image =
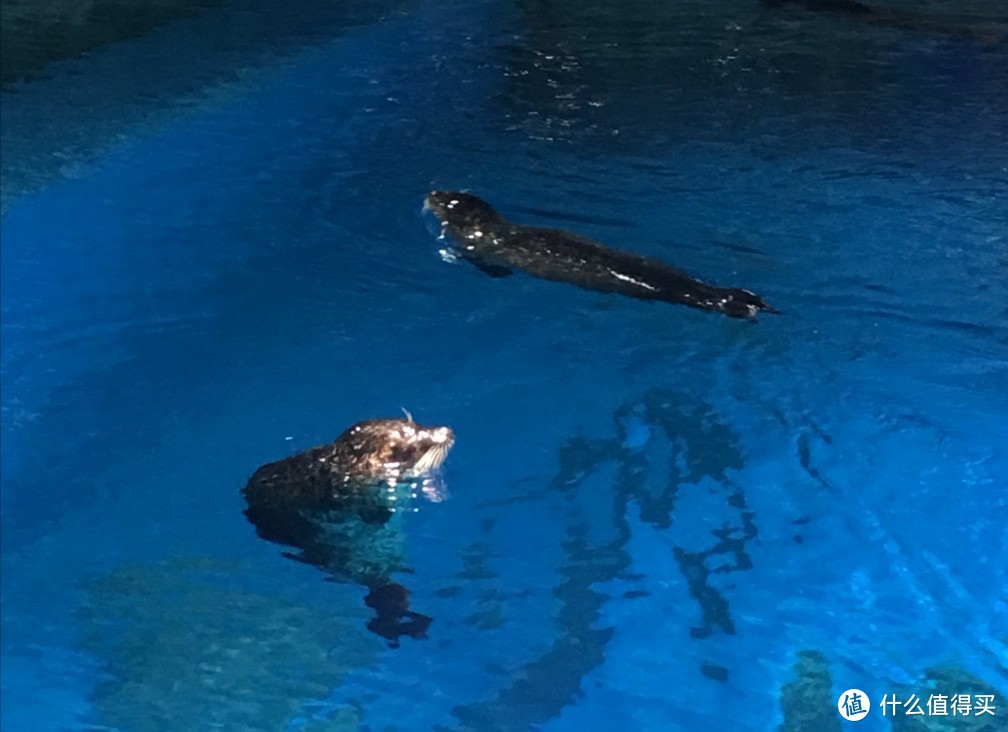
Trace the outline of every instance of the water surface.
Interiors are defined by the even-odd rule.
[[[842,690],[863,688],[877,705],[884,693],[996,693],[1000,717],[1008,683],[1008,457],[1008,277],[1008,70],[1006,46],[870,26],[742,2],[621,5],[482,2],[391,5],[376,19],[297,16],[312,32],[281,45],[264,42],[274,17],[227,4],[76,58],[3,92],[5,212],[1,221],[4,729],[369,729],[373,730],[830,729]],[[414,607],[436,618],[428,638],[392,650],[365,629],[364,588],[330,583],[258,539],[241,514],[240,488],[257,465],[332,439],[358,418],[396,415],[404,405],[423,422],[451,424],[459,439],[446,467],[449,501],[417,504],[405,532]],[[784,312],[751,324],[677,307],[612,297],[522,276],[493,281],[467,265],[444,263],[419,207],[431,187],[472,189],[515,220],[559,227],[666,260],[707,281],[753,289]],[[157,67],[149,98],[120,92],[145,78],[143,59],[182,57],[193,30],[232,40],[228,57]],[[959,8],[972,21],[1002,20],[994,3]],[[876,711],[863,727],[889,729]]]

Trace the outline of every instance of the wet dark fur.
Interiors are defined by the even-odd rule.
[[[426,205],[441,222],[443,231],[456,239],[458,254],[492,277],[504,277],[516,268],[543,279],[567,282],[587,289],[620,294],[640,299],[665,301],[742,318],[752,318],[760,311],[777,312],[760,297],[747,290],[714,286],[693,278],[657,259],[607,247],[584,237],[557,229],[519,225],[508,221],[482,199],[465,193],[434,191],[426,198]]]
[[[396,557],[359,557],[361,535],[379,537],[393,514],[387,500],[389,484],[407,482],[413,478],[396,475],[388,466],[397,464],[410,469],[437,441],[430,438],[438,432],[448,435],[446,453],[452,443],[450,429],[421,427],[410,420],[371,420],[353,425],[333,442],[257,468],[242,492],[248,505],[244,513],[261,538],[299,550],[284,556],[318,566],[336,580],[359,583],[369,588],[366,604],[378,613],[367,627],[396,645],[400,636],[422,637],[433,619],[409,610],[408,589],[389,580],[389,573],[399,568]]]

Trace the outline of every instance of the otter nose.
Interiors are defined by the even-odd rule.
[[[435,443],[442,444],[447,443],[449,444],[454,442],[454,435],[452,430],[448,427],[439,427],[432,433],[432,439]]]

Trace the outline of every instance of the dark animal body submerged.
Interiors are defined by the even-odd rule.
[[[394,522],[396,511],[418,482],[427,478],[441,465],[453,443],[453,433],[446,427],[423,427],[408,419],[369,420],[352,426],[333,442],[257,468],[242,491],[247,503],[245,514],[261,538],[299,550],[285,556],[315,565],[337,580],[365,585],[370,591],[364,602],[378,613],[367,627],[396,645],[400,636],[422,637],[432,619],[409,609],[408,590],[390,579],[393,572],[403,569],[401,556],[402,530]]]
[[[492,277],[503,277],[518,269],[543,279],[567,282],[587,289],[624,295],[640,299],[670,302],[742,318],[752,318],[760,311],[777,312],[760,297],[747,290],[714,286],[693,278],[661,261],[630,252],[610,248],[582,236],[556,229],[521,225],[510,222],[480,198],[466,193],[434,191],[426,198],[425,205],[440,220],[443,232],[455,238],[459,255]]]

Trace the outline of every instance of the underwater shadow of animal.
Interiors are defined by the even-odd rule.
[[[257,468],[242,491],[247,504],[244,514],[262,539],[298,550],[284,553],[285,557],[319,567],[331,581],[361,584],[369,589],[364,603],[377,614],[367,625],[370,631],[386,639],[391,647],[398,647],[400,636],[423,638],[433,619],[409,609],[409,590],[390,579],[394,572],[404,570],[402,553],[405,536],[402,525],[403,512],[395,509],[421,489],[429,493],[455,438],[449,427],[422,427],[407,415],[406,419],[369,420],[353,425],[333,442]]]
[[[554,488],[567,494],[574,503],[584,480],[608,463],[616,465],[611,518],[615,538],[608,550],[623,550],[633,533],[628,519],[631,504],[637,505],[639,520],[667,533],[673,543],[672,556],[700,613],[700,623],[690,628],[691,638],[703,639],[718,634],[735,635],[735,624],[730,611],[728,574],[753,569],[748,545],[758,537],[755,512],[749,507],[745,489],[734,481],[730,474],[743,468],[745,463],[736,431],[714,406],[687,393],[654,388],[637,400],[622,405],[613,415],[615,431],[613,437],[588,440],[574,436],[560,451],[560,470],[553,482]],[[714,516],[705,545],[682,542],[677,538],[684,532],[676,527],[677,506],[683,499],[695,507],[691,515]],[[695,509],[698,502],[703,504],[702,512]],[[693,489],[684,496],[682,488]]]

